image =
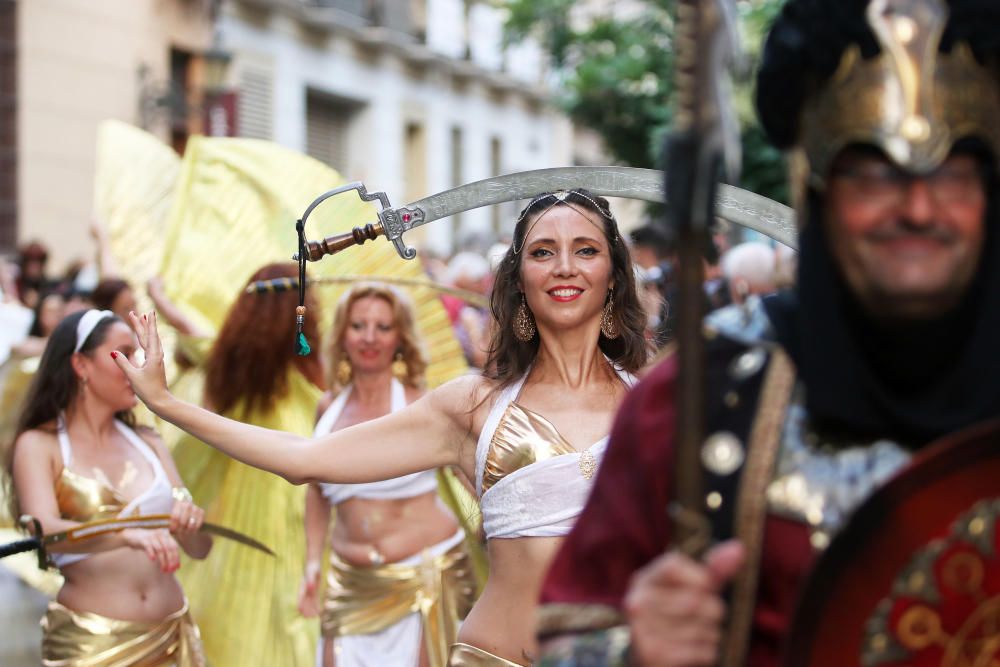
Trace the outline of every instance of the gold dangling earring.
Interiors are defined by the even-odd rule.
[[[397,351],[391,365],[391,371],[394,377],[402,381],[406,379],[408,375],[408,367],[404,359],[402,351]]]
[[[608,298],[602,313],[600,328],[602,334],[608,339],[612,340],[618,338],[620,334],[619,328],[614,319],[613,310],[613,289],[609,289]]]
[[[514,316],[512,328],[516,339],[522,342],[530,342],[534,337],[537,330],[533,317],[529,310],[523,293],[521,293],[521,302]]]
[[[341,386],[346,386],[351,382],[353,371],[352,366],[347,358],[341,360],[338,364],[336,373],[338,382]]]

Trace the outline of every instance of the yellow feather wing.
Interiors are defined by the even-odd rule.
[[[193,137],[188,144],[167,225],[162,271],[169,296],[186,311],[194,313],[214,330],[219,328],[231,303],[254,271],[268,262],[289,261],[297,248],[295,222],[318,193],[344,184],[339,174],[319,161],[271,143],[257,140]],[[419,329],[426,342],[431,363],[428,370],[428,383],[433,387],[466,371],[463,354],[436,292],[432,288],[420,287],[409,290],[417,310]],[[402,260],[390,244],[381,239],[309,266],[310,276],[359,275],[418,279],[426,277],[419,262]],[[309,218],[307,232],[312,238],[334,234],[376,220],[376,208],[350,192],[324,202]],[[318,314],[321,331],[328,332],[334,303],[346,286],[325,287],[320,294],[322,313]]]
[[[122,122],[110,120],[102,123],[98,130],[94,199],[96,212],[106,225],[112,255],[122,276],[136,287],[136,297],[145,297],[143,287],[162,263],[167,218],[171,207],[182,160],[173,150],[151,134]],[[144,308],[149,302],[140,302]]]

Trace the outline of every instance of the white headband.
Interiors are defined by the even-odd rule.
[[[74,352],[79,352],[98,324],[103,320],[109,317],[114,317],[114,313],[109,310],[102,310],[90,309],[84,313],[82,317],[78,321],[76,333],[76,342]]]

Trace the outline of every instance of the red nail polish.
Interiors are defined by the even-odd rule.
[[[144,314],[142,318],[144,322],[145,321],[147,320],[147,315]]]
[[[113,359],[117,359],[119,353],[117,352],[119,351],[112,351],[110,354]]]

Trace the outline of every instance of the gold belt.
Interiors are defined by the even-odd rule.
[[[384,630],[412,613],[420,613],[425,647],[430,667],[446,667],[448,647],[457,637],[458,621],[467,614],[475,598],[475,580],[464,544],[460,542],[444,553],[437,555],[425,554],[418,563],[410,564],[397,563],[371,567],[356,567],[345,562],[332,551],[321,622],[324,637],[369,634]]]
[[[206,667],[198,629],[191,618],[186,600],[182,608],[161,621],[152,623],[135,622],[108,618],[95,613],[74,611],[56,602],[51,602],[43,619],[42,664],[46,667],[117,667],[125,664],[146,667],[169,665],[180,667]]]

